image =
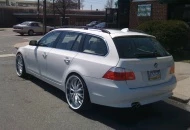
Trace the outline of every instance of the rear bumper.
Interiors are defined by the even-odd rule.
[[[131,104],[135,102],[139,102],[142,106],[143,105],[155,102],[166,99],[171,96],[172,96],[173,92],[172,94],[173,89],[176,87],[176,78],[174,75],[171,80],[168,82],[161,84],[153,86],[150,86],[142,88],[130,89],[129,88],[125,83],[112,81],[111,80],[101,79],[89,78],[85,78],[86,83],[88,87],[89,91],[90,98],[92,103],[108,106],[115,107],[123,108],[127,107],[131,107]]]

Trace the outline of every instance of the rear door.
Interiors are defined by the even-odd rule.
[[[62,32],[62,36],[60,37],[58,42],[57,43],[56,47],[49,52],[49,56],[47,60],[47,78],[51,80],[56,83],[61,85],[63,78],[63,76],[65,72],[72,63],[73,58],[77,55],[78,52],[77,51],[80,43],[84,36],[83,35],[76,32],[70,32],[64,31],[66,32]]]
[[[135,80],[129,80],[126,82],[129,88],[133,88],[144,87],[160,84],[169,81],[173,75],[169,73],[172,66],[173,68],[174,62],[172,56],[167,52],[165,50],[159,43],[156,39],[151,37],[134,36],[132,37],[120,37],[114,38],[114,42],[118,52],[120,59],[118,64],[117,67],[125,68],[125,70],[129,72],[133,72],[135,75]]]
[[[34,23],[36,22],[30,24],[31,28],[31,31],[32,29],[35,33],[39,33],[40,31],[40,25],[39,27],[38,23]]]

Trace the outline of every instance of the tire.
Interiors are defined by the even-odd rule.
[[[23,34],[25,33],[20,33],[21,36],[25,35]]]
[[[33,36],[34,35],[34,31],[33,30],[29,30],[28,33],[29,36]]]
[[[91,104],[88,91],[87,87],[84,81],[80,76],[76,74],[71,74],[73,75],[70,75],[67,79],[65,86],[65,93],[66,99],[68,104],[71,109],[77,111],[81,111],[86,110],[90,108]]]
[[[21,53],[18,53],[16,56],[16,72],[19,77],[26,77],[25,65],[24,62],[23,57]]]

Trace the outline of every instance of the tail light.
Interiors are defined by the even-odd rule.
[[[170,69],[170,74],[174,74],[175,72],[175,66],[173,65]]]
[[[104,74],[103,78],[113,80],[119,81],[130,80],[135,80],[135,76],[134,72],[130,71],[126,71],[124,68],[114,67],[109,70]]]

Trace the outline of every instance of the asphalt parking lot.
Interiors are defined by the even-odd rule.
[[[107,129],[125,129],[144,130],[151,129],[158,130],[156,129],[169,130],[185,130],[190,129],[190,105],[183,104],[170,100],[163,101],[156,103],[150,107],[145,107],[138,109],[120,109],[105,107],[97,105],[93,105],[92,109],[88,111],[79,113],[72,111],[68,106],[66,102],[65,96],[63,92],[44,82],[32,76],[27,77],[29,78],[23,79],[18,77],[15,72],[15,59],[14,54],[16,53],[16,49],[14,47],[15,44],[21,42],[26,42],[33,39],[38,39],[42,36],[21,36],[14,33],[11,29],[7,29],[4,31],[0,31],[0,130],[25,130],[42,129],[46,130],[55,129],[59,130],[60,129],[68,130],[72,129],[91,130],[96,129],[100,130]]]

